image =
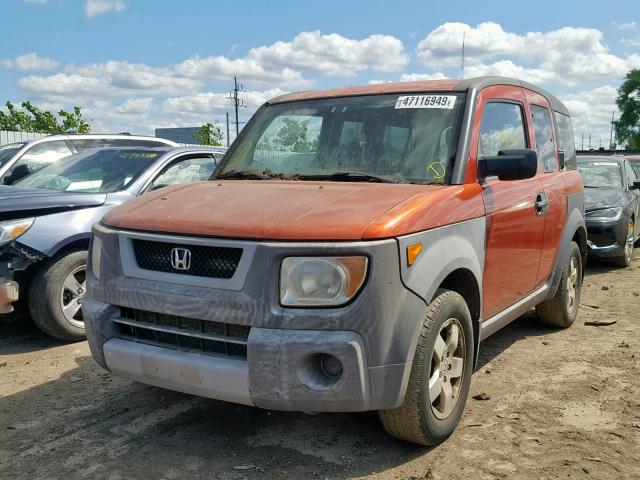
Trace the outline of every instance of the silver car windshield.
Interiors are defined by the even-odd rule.
[[[587,162],[581,161],[578,162],[578,169],[582,175],[585,188],[622,188],[622,179],[620,165],[616,162],[603,160],[601,161],[591,161]]]
[[[13,185],[18,187],[42,189],[64,192],[93,193],[109,193],[119,191],[128,187],[133,180],[165,152],[154,152],[140,147],[140,149],[118,149],[94,150],[89,152],[68,157],[38,171],[18,181]]]
[[[243,131],[226,157],[227,161],[218,174],[218,178],[279,178],[295,180],[384,181],[398,183],[446,183],[454,161],[456,143],[466,96],[460,93],[440,92],[436,93],[377,95],[318,99],[269,105],[261,109]]]

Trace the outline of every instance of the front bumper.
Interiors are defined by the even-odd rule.
[[[97,230],[103,244],[100,263],[101,282],[89,271],[87,279],[88,291],[83,304],[83,315],[92,355],[100,365],[118,375],[157,386],[216,399],[277,410],[302,411],[361,411],[394,408],[402,403],[412,363],[413,353],[426,312],[426,303],[403,285],[400,276],[397,243],[393,240],[352,244],[292,244],[258,242],[246,278],[237,290],[171,283],[145,278],[133,278],[124,274],[119,249],[124,245],[116,232],[100,226]],[[278,275],[281,258],[290,255],[320,255],[329,251],[334,255],[365,254],[371,259],[367,283],[357,298],[345,307],[318,309],[280,307],[278,300]],[[122,315],[122,308],[143,310],[172,316],[251,327],[246,342],[246,357],[238,358],[180,349],[124,336],[116,319]],[[322,355],[329,355],[339,360],[342,370],[340,376],[327,376],[320,362]]]
[[[588,255],[592,257],[607,258],[619,257],[624,255],[624,248],[628,233],[629,220],[624,216],[617,221],[613,222],[593,221],[586,221],[588,236]]]

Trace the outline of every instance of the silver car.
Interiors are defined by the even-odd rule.
[[[60,159],[76,153],[80,153],[90,149],[119,146],[126,147],[159,147],[166,146],[177,147],[178,145],[172,141],[160,138],[144,136],[136,136],[121,134],[71,134],[67,135],[53,135],[26,142],[13,143],[0,147],[0,184],[9,185],[47,165],[55,162]]]
[[[86,261],[92,225],[113,207],[150,191],[182,183],[209,180],[225,149],[204,147],[172,148],[117,147],[94,150],[62,159],[18,181],[12,186],[0,186],[0,313],[11,313],[13,305],[18,299],[25,300],[34,321],[46,334],[63,340],[81,340],[85,335],[81,306],[85,291]]]

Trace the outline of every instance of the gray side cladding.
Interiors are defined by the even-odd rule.
[[[480,292],[482,292],[482,285],[485,251],[486,227],[486,217],[480,217],[474,219],[402,237],[398,239],[401,262],[401,273],[403,281],[407,287],[413,291],[427,302],[432,300],[438,287],[449,274],[458,269],[466,269],[473,273],[478,285]],[[411,267],[407,267],[407,247],[418,242],[422,242],[422,250],[416,261]]]

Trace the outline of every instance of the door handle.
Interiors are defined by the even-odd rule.
[[[548,210],[549,202],[547,194],[544,192],[539,192],[536,196],[535,207],[536,215],[541,216],[546,214]]]

